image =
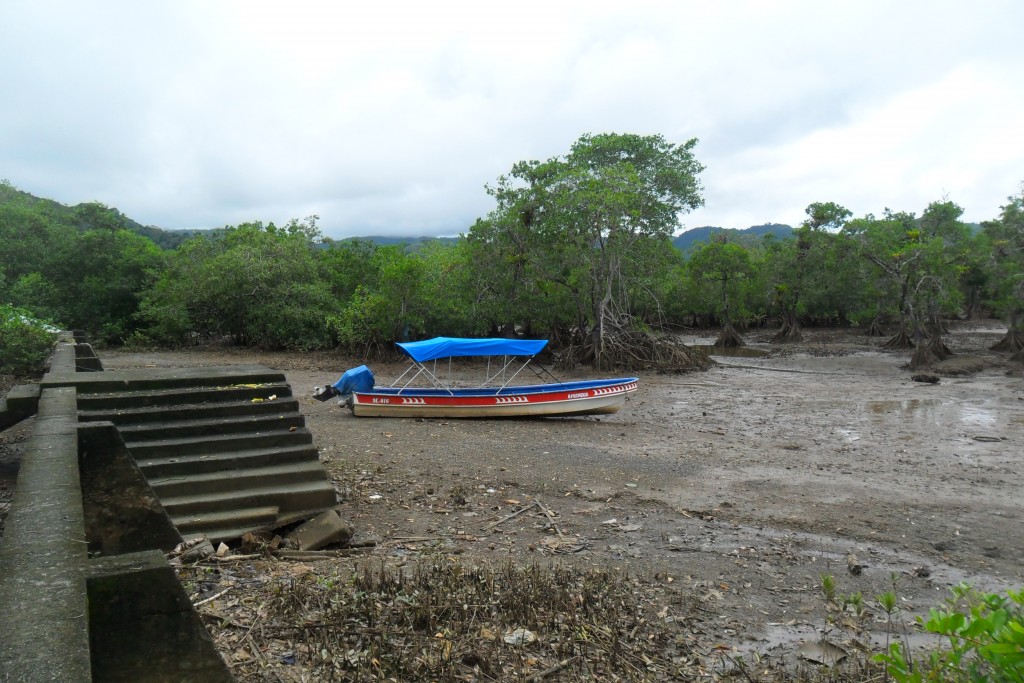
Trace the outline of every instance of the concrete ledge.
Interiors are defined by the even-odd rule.
[[[89,627],[92,634],[92,675],[94,680],[126,683],[200,681],[214,683],[227,683],[234,680],[171,567],[159,551],[148,551],[95,560],[90,563],[88,575]]]
[[[90,344],[82,342],[78,342],[76,337],[75,351],[76,355],[76,371],[81,372],[100,372],[104,371],[103,365]]]
[[[46,431],[29,440],[19,472],[17,485],[0,544],[0,680],[37,681],[88,681],[90,676],[85,564],[87,557],[77,452],[77,421],[74,416],[75,389],[44,390],[39,403],[39,419]]]
[[[75,373],[76,369],[76,355],[74,342],[67,339],[67,337],[62,335],[61,339],[56,343],[50,362],[50,371],[48,374],[54,373],[63,374]]]
[[[11,388],[6,396],[6,400],[8,409],[29,415],[33,414],[37,411],[41,392],[41,387],[37,384],[30,384],[26,385],[17,385]]]

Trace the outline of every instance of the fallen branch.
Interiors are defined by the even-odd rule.
[[[280,550],[275,552],[275,557],[285,560],[292,560],[303,561],[329,559],[363,553],[373,549],[372,545],[364,547],[349,548],[334,550],[308,551],[294,550]]]
[[[564,540],[564,536],[554,519],[553,513],[542,504],[539,501],[535,503],[545,515],[551,523],[557,534],[560,540]]]
[[[543,671],[537,673],[527,678],[527,683],[538,683],[548,677],[563,670],[577,661],[581,657],[575,656],[570,658],[563,660],[551,667]]]
[[[515,518],[532,509],[539,506],[539,502],[535,502],[503,518],[485,526],[483,530],[489,530],[503,523]]]
[[[193,607],[198,607],[208,603],[224,595],[230,591],[233,587],[228,587],[228,588],[214,595],[199,601],[195,603],[193,603]]]

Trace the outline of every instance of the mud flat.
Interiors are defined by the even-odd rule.
[[[817,639],[825,625],[821,575],[833,574],[841,594],[862,593],[866,599],[895,588],[905,617],[925,612],[962,580],[989,591],[1024,586],[1024,378],[1001,355],[986,350],[1006,330],[995,325],[961,326],[946,339],[956,356],[937,368],[938,384],[915,383],[905,366],[911,353],[881,350],[881,342],[851,332],[809,331],[803,344],[777,348],[750,334],[751,347],[767,353],[717,358],[719,365],[709,371],[682,375],[642,374],[640,388],[620,413],[599,418],[464,421],[355,418],[334,403],[302,399],[302,409],[337,488],[346,496],[340,511],[356,526],[356,537],[379,539],[375,558],[398,565],[440,552],[467,562],[557,562],[621,570],[642,578],[653,591],[652,608],[670,615],[689,599],[701,606],[686,628],[738,651],[790,657],[799,643]],[[206,350],[171,353],[103,352],[106,367],[259,363],[284,370],[296,394],[303,395],[362,361],[333,354],[289,354]],[[378,379],[397,376],[398,366],[377,366]],[[499,521],[536,500],[541,505],[504,523]],[[884,614],[874,616],[874,635],[884,639]],[[714,335],[695,333],[684,341],[709,344]],[[849,556],[857,557],[859,573],[849,571]]]

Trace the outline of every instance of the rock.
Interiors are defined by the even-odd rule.
[[[911,379],[916,382],[935,384],[939,383],[940,379],[938,375],[933,374],[929,373],[921,373],[912,375]]]
[[[537,640],[537,636],[530,630],[523,628],[519,628],[505,632],[503,636],[503,641],[508,644],[518,646],[530,644]]]
[[[336,510],[328,510],[298,527],[290,536],[295,543],[299,550],[315,550],[330,545],[340,545],[347,544],[354,534],[354,528],[341,518]]]
[[[204,538],[203,540],[188,548],[181,554],[181,559],[183,563],[193,562],[197,562],[207,558],[215,554],[214,548],[212,544],[209,540]]]

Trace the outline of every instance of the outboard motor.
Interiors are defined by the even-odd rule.
[[[353,392],[371,392],[375,384],[375,379],[371,370],[366,365],[362,365],[345,372],[334,385],[315,388],[313,397],[320,401],[326,401],[339,395],[344,399],[349,398]]]
[[[313,398],[319,401],[324,402],[339,394],[338,391],[332,386],[323,386],[325,387],[316,386],[313,393]]]

